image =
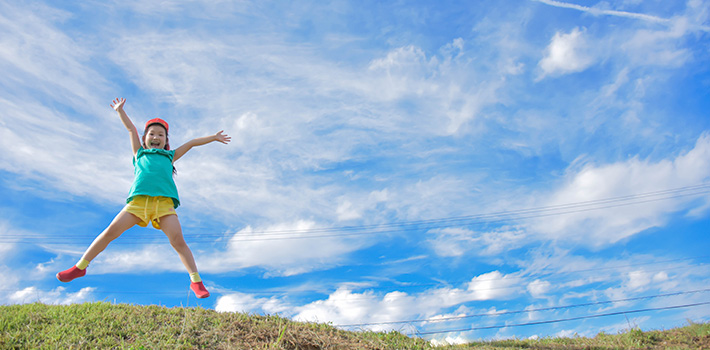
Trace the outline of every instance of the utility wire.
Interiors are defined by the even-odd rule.
[[[654,308],[650,308],[615,312],[583,316],[560,319],[514,324],[487,326],[457,329],[422,332],[416,332],[420,335],[426,335],[446,333],[461,332],[480,330],[527,326],[534,325],[548,324],[579,320],[603,317],[646,312],[667,310],[693,307],[705,305],[709,305],[710,302],[700,302],[702,303],[697,303]]]
[[[662,294],[594,302],[576,304],[554,307],[520,310],[468,315],[456,316],[432,319],[424,319],[350,324],[336,324],[333,326],[344,328],[348,328],[378,325],[401,324],[406,324],[430,322],[435,323],[477,317],[489,317],[514,314],[559,310],[591,306],[651,299],[691,294],[710,292],[710,289],[697,289],[699,290],[684,291]],[[632,310],[582,316],[551,320],[524,323],[475,327],[459,329],[452,329],[435,331],[417,332],[420,335],[426,335],[491,329],[513,327],[547,324],[611,316],[645,312],[694,307],[710,304],[710,302],[702,302],[698,303]],[[35,293],[42,291],[36,290],[31,291]],[[162,294],[176,294],[174,293],[159,293]],[[154,292],[145,294],[159,294]]]
[[[710,182],[697,185],[617,197],[558,205],[482,214],[426,220],[395,222],[373,225],[349,226],[295,230],[256,231],[244,233],[236,233],[231,235],[227,233],[209,233],[186,235],[190,242],[215,242],[214,238],[227,238],[229,242],[257,241],[341,237],[378,234],[388,234],[417,229],[424,230],[464,225],[489,224],[518,220],[532,219],[626,206],[697,195],[710,194]],[[0,236],[0,242],[15,243],[54,244],[65,244],[69,241],[87,238],[87,234],[64,234],[60,236],[50,237],[45,235],[21,234],[5,234]],[[164,242],[139,242],[123,240],[117,242],[124,244],[168,244]]]
[[[267,291],[241,290],[241,292],[259,295],[275,295],[279,294],[286,295],[292,295],[296,293],[318,293],[323,291],[321,290],[309,290],[287,291],[279,291],[275,290]],[[476,292],[493,291],[497,291],[521,288],[519,282],[518,284],[484,288],[476,288]],[[687,266],[676,266],[674,267],[666,267],[656,270],[649,270],[643,271],[650,273],[658,271],[668,271],[678,269],[687,268]],[[348,298],[349,301],[370,300],[371,298],[361,294],[361,296],[356,296],[350,295]],[[532,279],[537,277],[534,275],[529,276],[510,277],[510,280]],[[493,279],[486,279],[476,280],[476,282],[500,281],[508,278]],[[588,281],[587,285],[596,283],[611,282],[607,279],[602,280]],[[401,290],[410,287],[426,286],[426,284],[416,285],[417,284],[409,286],[399,286]],[[384,286],[380,287],[368,287],[369,290],[385,289],[390,287]],[[395,299],[412,296],[408,294],[406,295],[397,295],[393,297]],[[571,281],[575,279],[574,277],[566,279],[558,280],[555,281],[560,282]],[[428,284],[431,286],[445,286],[449,284]],[[698,265],[698,267],[708,266],[706,264]],[[470,291],[462,290],[465,293],[470,293]],[[467,280],[466,282],[471,282],[471,280]],[[239,305],[247,305],[246,304],[236,304]]]
[[[685,291],[663,294],[637,297],[586,303],[543,308],[497,312],[478,314],[434,318],[396,321],[378,322],[373,322],[353,324],[339,324],[334,326],[346,328],[378,325],[419,323],[430,322],[434,323],[478,317],[489,317],[505,315],[558,310],[592,306],[609,304],[650,299],[699,293],[703,293],[710,292],[710,289],[701,289],[699,290]]]
[[[490,213],[425,220],[409,221],[370,225],[323,228],[300,230],[286,230],[256,231],[244,234],[249,235],[255,234],[268,235],[290,233],[313,233],[339,231],[367,230],[379,228],[421,225],[427,225],[443,223],[448,225],[452,222],[475,220],[491,218],[504,217],[555,210],[602,204],[663,195],[676,194],[693,190],[705,190],[701,192],[685,194],[681,196],[710,193],[710,183],[704,183],[702,184],[658,191],[617,197],[579,202],[550,206],[532,208],[528,208],[512,211],[506,211]],[[664,199],[676,198],[674,197],[669,197]]]
[[[352,328],[379,325],[408,324],[429,322],[435,323],[479,317],[490,317],[525,313],[550,311],[609,304],[652,299],[675,296],[710,292],[710,289],[697,289],[699,290],[681,291],[670,293],[627,298],[585,303],[533,309],[506,311],[487,313],[435,318],[378,322],[372,322],[352,324],[334,324],[335,327],[348,328]],[[514,325],[492,326],[474,328],[462,330],[455,330],[420,333],[418,334],[430,334],[496,328],[510,327],[561,322],[565,321],[606,316],[629,313],[658,310],[664,310],[668,308],[657,308],[655,309],[646,309],[587,316],[583,316],[559,320],[537,322]],[[176,294],[184,294],[181,292],[121,292],[121,294]],[[669,307],[670,308],[676,308],[710,304],[710,302],[705,303],[693,304],[687,306]],[[33,293],[42,292],[41,290],[32,290]],[[102,292],[100,291],[92,290],[91,292]]]
[[[579,273],[595,272],[613,270],[619,270],[620,274],[626,268],[633,268],[641,266],[664,264],[675,262],[705,258],[710,257],[710,255],[664,260],[634,264],[578,270],[532,274],[524,276],[511,276],[507,275],[500,278],[492,278],[476,279],[476,282],[488,282],[538,279],[548,277],[561,276]],[[387,289],[394,287],[402,289],[406,288],[448,286],[456,284],[472,282],[472,279],[448,281],[445,283],[428,283],[402,282],[394,285],[378,286],[371,286],[365,287],[369,290]],[[324,287],[317,289],[281,290],[247,289],[240,289],[239,292],[260,295],[291,295],[297,293],[323,293],[325,290],[330,291],[334,288],[328,287]],[[173,292],[122,291],[100,290],[93,290],[93,292],[102,293],[125,294],[182,294],[182,292],[177,293]],[[669,265],[659,269],[646,270],[642,271],[648,273],[686,268],[688,267],[684,265],[670,267]],[[476,290],[480,291],[487,291],[508,289],[520,287],[518,284],[513,286],[482,288]],[[0,291],[9,292],[17,292],[25,290],[26,288],[21,289],[0,289]],[[573,280],[578,277],[574,277],[555,281],[564,281]],[[364,300],[370,298],[352,298],[348,300]],[[705,267],[707,264],[701,263],[694,267]],[[336,289],[343,285],[339,285]]]
[[[475,282],[489,282],[521,280],[529,280],[580,273],[595,272],[613,270],[619,270],[618,273],[627,272],[623,268],[630,268],[649,265],[664,264],[674,262],[710,257],[710,256],[697,256],[699,257],[686,258],[644,263],[624,265],[612,267],[606,267],[569,271],[540,273],[521,276],[512,276],[506,275],[500,278],[488,278],[476,279]],[[448,281],[445,283],[418,283],[414,282],[383,286],[367,286],[366,289],[371,290],[386,289],[394,287],[402,289],[407,288],[447,286],[472,282],[472,279]],[[239,290],[246,293],[267,294],[291,294],[295,291],[271,291],[265,292],[262,290],[243,290]],[[659,269],[645,270],[642,272],[651,273],[661,271],[668,271],[678,269],[689,268],[685,265],[671,267],[665,266]],[[518,288],[519,285],[512,286],[483,288],[476,290],[485,291]],[[316,290],[297,290],[302,293],[319,292],[326,288]],[[557,279],[554,281],[569,281],[579,277],[563,279]],[[702,263],[694,266],[697,267],[705,267],[709,265]],[[351,300],[357,300],[360,298],[352,298]],[[361,288],[352,288],[356,290]]]
[[[523,211],[517,214],[512,213],[503,215],[491,216],[487,218],[482,217],[463,220],[454,220],[442,221],[435,223],[430,223],[418,228],[421,230],[429,230],[456,226],[482,224],[490,224],[506,222],[513,220],[523,220],[532,219],[591,211],[596,210],[608,209],[625,206],[652,202],[693,195],[704,194],[710,194],[710,189],[701,193],[684,194],[661,198],[650,199],[627,203],[621,203],[610,205],[583,208],[571,210],[547,213],[539,210],[536,214],[522,215]],[[277,233],[282,236],[276,237],[267,237],[257,236],[253,233],[246,235],[236,234],[229,240],[231,242],[261,241],[295,239],[301,239],[324,238],[354,236],[359,235],[385,234],[396,233],[404,231],[409,231],[404,227],[411,227],[416,229],[415,225],[420,224],[399,224],[403,227],[399,229],[364,231],[357,231],[346,233],[337,233],[295,236],[298,232],[294,232],[286,236],[286,233]],[[534,211],[527,211],[531,213]]]

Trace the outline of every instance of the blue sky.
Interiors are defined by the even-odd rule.
[[[73,303],[89,301],[203,307],[225,312],[238,311],[330,323],[349,329],[397,330],[438,341],[609,334],[633,327],[660,329],[709,320],[710,250],[710,1],[407,1],[224,1],[88,1],[82,2],[0,1],[0,28],[0,270],[5,282],[0,303]],[[109,103],[116,97],[127,98],[125,109],[138,127],[156,116],[169,121],[172,146],[223,130],[234,138],[230,145],[215,143],[192,150],[175,165],[182,205],[177,211],[211,298],[199,301],[188,293],[188,275],[161,231],[134,227],[91,263],[87,276],[64,285],[53,276],[72,265],[123,206],[133,176],[129,137]]]

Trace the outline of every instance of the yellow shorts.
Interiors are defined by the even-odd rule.
[[[171,198],[159,196],[155,197],[142,195],[140,196],[136,196],[122,209],[132,214],[142,220],[138,225],[142,227],[147,227],[148,223],[152,223],[153,227],[157,229],[161,229],[159,223],[161,218],[168,215],[177,215],[174,206],[173,200]]]

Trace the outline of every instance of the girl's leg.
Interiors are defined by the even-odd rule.
[[[171,244],[178,254],[182,262],[190,275],[191,283],[190,287],[198,298],[207,298],[211,294],[207,291],[199,277],[196,264],[192,253],[184,239],[180,223],[177,215],[168,215],[160,218],[160,226],[163,231],[168,237]]]
[[[81,258],[87,261],[91,261],[108,246],[108,244],[121,235],[127,230],[141,221],[137,216],[125,211],[121,211],[104,231],[98,236],[95,239]]]
[[[97,237],[87,249],[78,264],[69,269],[60,272],[56,274],[57,279],[63,282],[69,282],[76,278],[83,277],[86,273],[86,265],[107,247],[109,243],[118,237],[124,232],[141,220],[134,215],[122,210],[114,219],[108,227]]]
[[[194,258],[190,249],[184,239],[180,223],[177,215],[168,215],[160,218],[160,226],[162,230],[168,238],[173,248],[175,249],[184,265],[189,273],[193,273],[198,272]]]

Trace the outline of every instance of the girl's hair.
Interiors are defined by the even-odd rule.
[[[169,140],[168,135],[168,131],[163,124],[159,123],[155,123],[149,124],[145,127],[143,135],[141,139],[143,148],[147,149],[145,142],[146,137],[149,127],[153,125],[158,125],[162,127],[166,130],[166,143],[164,147],[165,150],[170,150]],[[173,174],[176,175],[177,171],[175,167],[173,165]]]

